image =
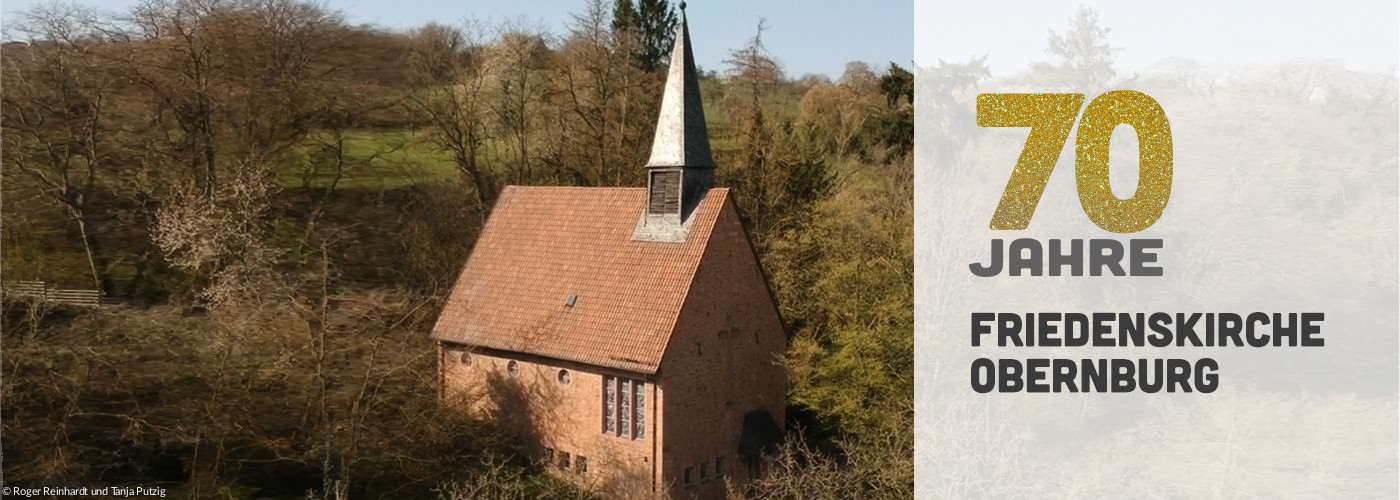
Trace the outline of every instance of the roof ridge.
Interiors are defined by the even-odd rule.
[[[644,187],[636,186],[578,186],[556,185],[506,185],[505,189],[578,189],[601,190],[626,190],[645,189]]]

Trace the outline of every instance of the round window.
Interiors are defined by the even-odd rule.
[[[460,356],[460,362],[462,365],[471,366],[473,361],[470,353],[466,351],[463,351]]]
[[[558,382],[562,385],[570,385],[570,374],[568,370],[560,369],[558,375]]]
[[[517,361],[512,360],[508,362],[507,367],[508,372],[512,375],[517,375],[519,371],[519,367]]]

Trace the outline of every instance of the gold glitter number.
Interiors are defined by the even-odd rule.
[[[1103,94],[1092,100],[1084,111],[1076,136],[1076,174],[1079,199],[1085,214],[1102,229],[1117,233],[1134,233],[1152,226],[1163,214],[1171,192],[1173,175],[1173,146],[1169,124],[1164,111],[1155,100],[1145,94],[1136,91],[1118,90]],[[1112,193],[1109,177],[1109,146],[1113,131],[1120,124],[1131,125],[1137,133],[1139,145],[1139,178],[1136,192],[1129,199],[1121,199]]]
[[[1079,198],[1086,215],[1102,229],[1117,233],[1132,233],[1148,228],[1162,215],[1171,193],[1173,151],[1169,124],[1164,111],[1151,97],[1136,91],[1112,91],[1096,97],[1085,110],[1076,138],[1076,175]],[[989,226],[995,230],[1021,230],[1028,226],[1084,100],[1083,94],[979,94],[977,101],[977,125],[985,127],[1031,127],[1030,133]],[[1122,123],[1132,126],[1139,136],[1140,173],[1137,191],[1130,199],[1119,199],[1112,192],[1109,180],[1109,146],[1113,130]]]
[[[1021,230],[1027,227],[1043,193],[1051,173],[1066,142],[1084,98],[1084,94],[980,94],[977,99],[977,125],[984,127],[1031,127],[1030,134],[1004,191],[990,225],[993,230]]]

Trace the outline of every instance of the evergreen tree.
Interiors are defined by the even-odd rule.
[[[899,105],[902,99],[912,104],[914,95],[914,78],[912,73],[891,62],[888,73],[879,79],[879,87],[881,92],[886,98],[889,106],[893,107]]]
[[[670,55],[677,22],[677,16],[667,0],[640,0],[637,13],[637,20],[639,29],[640,47],[635,57],[640,67],[649,72],[662,65]]]
[[[648,72],[654,71],[665,63],[670,54],[677,22],[677,16],[667,0],[641,0],[635,7],[631,0],[618,0],[614,9],[613,29],[615,33],[628,34],[635,37],[637,45],[632,57],[638,67]]]
[[[612,26],[614,33],[619,33],[626,32],[635,33],[638,27],[637,11],[631,0],[617,0],[614,8]]]
[[[1033,66],[1033,71],[1046,83],[1080,91],[1107,86],[1116,74],[1113,65],[1114,55],[1122,49],[1108,43],[1109,28],[1100,26],[1098,12],[1091,8],[1081,6],[1071,20],[1068,29],[1062,33],[1051,31],[1048,36],[1046,52],[1058,59],[1058,64],[1040,64]]]

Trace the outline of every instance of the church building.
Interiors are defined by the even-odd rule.
[[[510,186],[503,190],[434,327],[444,397],[470,400],[470,407],[514,428],[534,459],[611,497],[668,492],[672,498],[723,499],[726,479],[741,485],[760,473],[759,455],[774,448],[783,436],[786,381],[779,359],[788,343],[781,319],[729,190],[714,186],[715,172],[685,17],[681,11],[644,188]]]

